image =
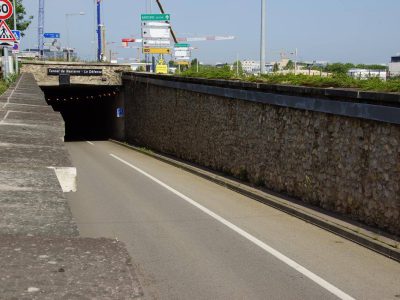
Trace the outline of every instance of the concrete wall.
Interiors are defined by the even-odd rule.
[[[263,87],[267,90],[280,89],[286,93],[265,93],[265,99],[275,99],[278,94],[288,105],[274,105],[225,97],[215,95],[235,93],[223,86],[236,86],[236,93],[243,98],[256,89],[260,90],[260,86],[244,85],[218,81],[188,80],[173,88],[174,82],[186,80],[166,77],[145,77],[128,73],[124,77],[125,117],[125,138],[127,142],[144,146],[229,174],[275,191],[287,194],[328,210],[349,215],[354,219],[380,228],[395,234],[400,234],[400,126],[390,121],[376,121],[370,119],[383,118],[388,114],[375,115],[381,110],[394,112],[394,120],[400,120],[399,98],[390,95],[376,94],[374,98],[382,100],[371,104],[373,93],[365,94],[366,99],[354,98],[352,93],[343,91],[329,91],[330,95],[342,95],[342,100],[327,96],[323,90],[280,87]],[[316,104],[310,110],[290,108],[294,94],[301,95],[306,102],[312,99]],[[319,112],[325,109],[318,101],[337,101],[337,106],[342,107],[338,114]],[[349,116],[355,113],[354,105],[361,105],[361,112],[368,112],[358,118],[347,116],[345,107],[350,107]],[[202,93],[194,92],[201,87],[210,92]],[[321,95],[317,98],[305,97],[305,94]]]
[[[70,76],[71,84],[82,85],[87,85],[116,86],[121,85],[121,72],[130,70],[130,66],[124,65],[118,65],[102,63],[90,63],[68,62],[56,62],[46,61],[42,62],[30,61],[24,61],[21,70],[22,73],[29,73],[33,74],[39,86],[59,86],[59,76],[51,76],[47,75],[47,68],[74,69],[100,69],[104,72],[102,76]]]

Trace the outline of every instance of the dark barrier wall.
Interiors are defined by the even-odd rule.
[[[354,219],[386,230],[395,234],[400,234],[400,96],[330,90],[272,86],[154,76],[126,73],[124,77],[123,95],[125,103],[125,140],[130,143],[141,145],[223,172],[282,193],[297,197],[308,203],[348,215]]]

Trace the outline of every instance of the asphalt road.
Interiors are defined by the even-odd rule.
[[[106,141],[66,143],[78,172],[78,192],[68,194],[73,215],[78,224],[81,235],[87,237],[105,237],[116,238],[126,244],[134,262],[147,299],[357,299],[400,299],[400,264],[362,247],[293,217],[187,172],[121,146]]]

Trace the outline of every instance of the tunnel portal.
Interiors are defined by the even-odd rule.
[[[117,107],[116,100],[119,96],[120,90],[120,86],[66,86],[42,87],[47,103],[52,106],[55,111],[60,112],[65,122],[65,141],[90,140],[104,140],[111,137],[113,124]]]

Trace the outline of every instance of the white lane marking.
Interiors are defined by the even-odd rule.
[[[188,197],[149,174],[119,157],[113,154],[109,154],[114,158],[152,180],[171,192],[178,196],[182,199],[196,207],[205,213],[226,226],[240,235],[250,241],[275,257],[284,263],[296,270],[339,298],[339,299],[354,300],[354,298],[344,292],[312,272],[278,251],[230,222]]]
[[[21,75],[16,85],[10,94],[7,99],[7,101],[3,106],[4,109],[7,104],[8,102],[9,104],[10,99],[13,95],[15,91],[18,87],[23,76],[24,75]]]
[[[77,191],[77,169],[74,167],[49,167],[47,168],[52,169],[55,171],[57,178],[64,193],[75,192]]]
[[[0,124],[3,124],[7,118],[9,114],[11,111],[7,111],[7,112],[3,118],[0,122]]]
[[[93,146],[95,145],[93,142],[87,141],[86,140],[87,143]]]

